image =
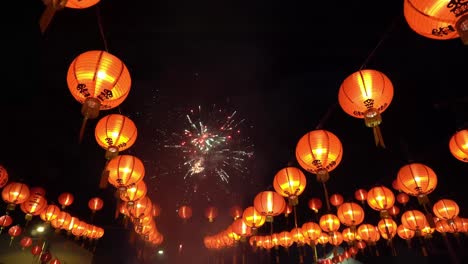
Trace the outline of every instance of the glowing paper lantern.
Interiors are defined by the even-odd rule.
[[[110,159],[116,156],[120,152],[126,150],[132,146],[135,142],[137,137],[137,130],[136,126],[133,121],[129,118],[123,115],[119,114],[110,114],[100,119],[96,125],[95,130],[95,137],[98,144],[100,146],[106,150],[106,159]]]
[[[103,200],[101,198],[97,197],[92,197],[88,202],[88,206],[91,210],[93,213],[102,209],[104,204]]]
[[[7,183],[9,179],[7,170],[1,165],[0,166],[0,188],[3,188]]]
[[[399,170],[397,174],[398,185],[399,185],[402,191],[409,195],[418,197],[425,196],[429,194],[436,188],[437,184],[437,176],[431,168],[426,165],[419,163],[413,163],[402,166]]]
[[[286,167],[277,172],[274,178],[273,182],[273,186],[276,192],[284,197],[288,198],[290,205],[297,205],[298,201],[298,196],[305,190],[306,184],[306,178],[304,174],[300,169],[293,167]]]
[[[7,213],[14,210],[17,204],[21,204],[27,200],[30,194],[29,188],[26,184],[18,182],[11,182],[6,185],[5,186],[2,191],[2,196],[3,200],[7,203]]]
[[[211,224],[214,220],[218,215],[218,210],[217,208],[213,206],[210,206],[206,208],[205,212],[205,216]]]
[[[145,173],[145,169],[142,161],[138,158],[134,156],[130,155],[118,155],[118,156],[110,160],[107,166],[107,170],[109,171],[109,176],[108,180],[110,184],[122,191],[126,190],[127,186],[132,186],[130,185],[135,184],[144,178]]]
[[[272,222],[274,216],[281,214],[286,206],[286,203],[283,197],[276,192],[272,191],[264,191],[257,194],[254,199],[254,206],[255,210],[259,212],[260,214],[265,216],[267,222]]]
[[[120,199],[123,201],[127,202],[128,205],[133,205],[133,203],[143,197],[147,195],[147,190],[146,183],[142,180],[126,188],[126,190],[120,192]],[[157,210],[158,208],[153,206],[153,210]]]
[[[458,204],[454,201],[450,199],[439,199],[433,206],[433,211],[436,216],[441,219],[448,220],[454,219],[454,218],[458,216],[460,210]]]
[[[105,51],[97,50],[91,50],[83,53],[77,56],[72,62],[69,67],[67,75],[67,81],[68,87],[72,95],[82,106],[81,112],[84,118],[82,127],[80,131],[80,141],[83,135],[85,126],[87,120],[97,118],[100,110],[106,110],[114,108],[118,106],[125,100],[129,93],[131,86],[131,80],[129,72],[124,63],[117,57]]]
[[[405,0],[403,7],[405,19],[411,29],[418,34],[427,38],[439,40],[446,40],[460,37],[462,41],[465,45],[468,45],[468,9],[466,3],[462,1],[446,0]]]
[[[58,201],[61,206],[62,210],[66,208],[66,207],[71,205],[72,204],[74,200],[74,196],[70,193],[66,192],[62,193],[61,193],[58,198]]]
[[[457,132],[450,138],[449,145],[449,149],[452,155],[457,159],[464,162],[468,162],[468,129],[464,129]],[[1,188],[1,183],[0,186]]]
[[[360,70],[348,76],[342,83],[339,89],[338,98],[339,104],[343,110],[345,112],[352,117],[364,119],[366,126],[373,128],[375,142],[377,146],[385,147],[379,126],[382,121],[381,113],[385,111],[390,104],[393,98],[393,85],[389,78],[386,75],[379,71],[371,69],[363,69],[365,70]]]
[[[192,216],[192,211],[191,207],[187,205],[183,205],[178,209],[178,213],[179,217],[183,219],[184,220],[190,219]]]

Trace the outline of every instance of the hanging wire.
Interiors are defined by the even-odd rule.
[[[102,21],[101,11],[100,10],[99,5],[100,4],[96,5],[96,11],[98,24],[100,33],[103,43],[104,47],[106,52],[110,52],[108,50],[108,46],[106,38],[104,32]]]

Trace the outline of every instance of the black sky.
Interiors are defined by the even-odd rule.
[[[12,178],[25,180],[33,185],[45,186],[51,200],[66,190],[75,193],[84,203],[74,208],[77,214],[88,215],[85,201],[95,194],[104,195],[110,207],[114,198],[108,193],[97,188],[99,174],[105,163],[104,152],[95,142],[93,134],[93,121],[89,122],[83,143],[78,144],[78,133],[81,122],[80,106],[69,93],[65,79],[69,63],[79,54],[88,50],[105,48],[125,62],[131,73],[133,83],[129,98],[118,108],[101,114],[120,112],[133,118],[139,130],[138,142],[128,151],[145,161],[148,173],[152,199],[162,206],[162,214],[157,220],[158,227],[166,238],[165,246],[174,252],[178,243],[185,243],[196,250],[202,244],[202,235],[220,231],[229,224],[228,208],[237,202],[246,208],[257,193],[270,188],[275,173],[289,164],[297,166],[294,155],[295,146],[299,138],[319,125],[337,135],[343,143],[344,159],[331,176],[328,187],[331,193],[341,193],[350,200],[356,188],[369,188],[378,183],[390,185],[400,167],[409,162],[421,162],[433,168],[439,177],[439,185],[433,197],[446,196],[459,202],[462,214],[466,215],[468,200],[461,183],[467,171],[466,165],[452,157],[448,149],[448,141],[453,132],[467,126],[467,50],[458,39],[443,41],[425,39],[410,30],[403,18],[401,1],[392,1],[384,7],[376,7],[374,1],[306,3],[287,3],[276,1],[237,1],[230,3],[215,1],[148,1],[136,3],[103,0],[99,5],[99,16],[96,7],[84,10],[65,9],[57,13],[47,32],[41,36],[37,22],[43,9],[42,2],[26,4],[32,7],[17,16],[5,31],[3,58],[5,80],[0,107],[2,119],[0,161],[8,170]],[[181,198],[181,175],[160,176],[157,165],[164,160],[164,152],[157,152],[154,131],[171,123],[169,117],[178,109],[200,105],[216,104],[235,108],[254,127],[247,130],[255,146],[255,155],[250,174],[253,183],[233,182],[230,187],[234,196],[216,195],[214,202],[220,209],[220,220],[208,226],[202,212],[208,203],[202,198],[193,200],[194,218],[186,224],[178,219],[175,210]],[[382,132],[388,148],[382,150],[374,146],[371,130],[365,127],[364,122],[346,115],[336,104],[339,85],[345,77],[362,67],[381,70],[392,80],[395,95],[390,106],[383,114]],[[308,175],[309,186],[301,199],[303,212],[299,218],[305,220],[311,213],[305,209],[307,199],[323,195],[313,175]],[[107,226],[119,226],[111,218],[101,222]]]

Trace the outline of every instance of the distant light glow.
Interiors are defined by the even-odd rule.
[[[163,255],[164,253],[164,252],[161,248],[160,251],[159,249],[157,253],[160,255]]]
[[[37,232],[41,233],[45,231],[45,227],[43,226],[38,226],[36,229]]]

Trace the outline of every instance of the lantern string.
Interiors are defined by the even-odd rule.
[[[109,52],[106,38],[105,37],[102,21],[102,18],[100,10],[99,5],[96,5],[96,11],[98,23],[100,33],[103,43],[104,47],[106,52]]]

